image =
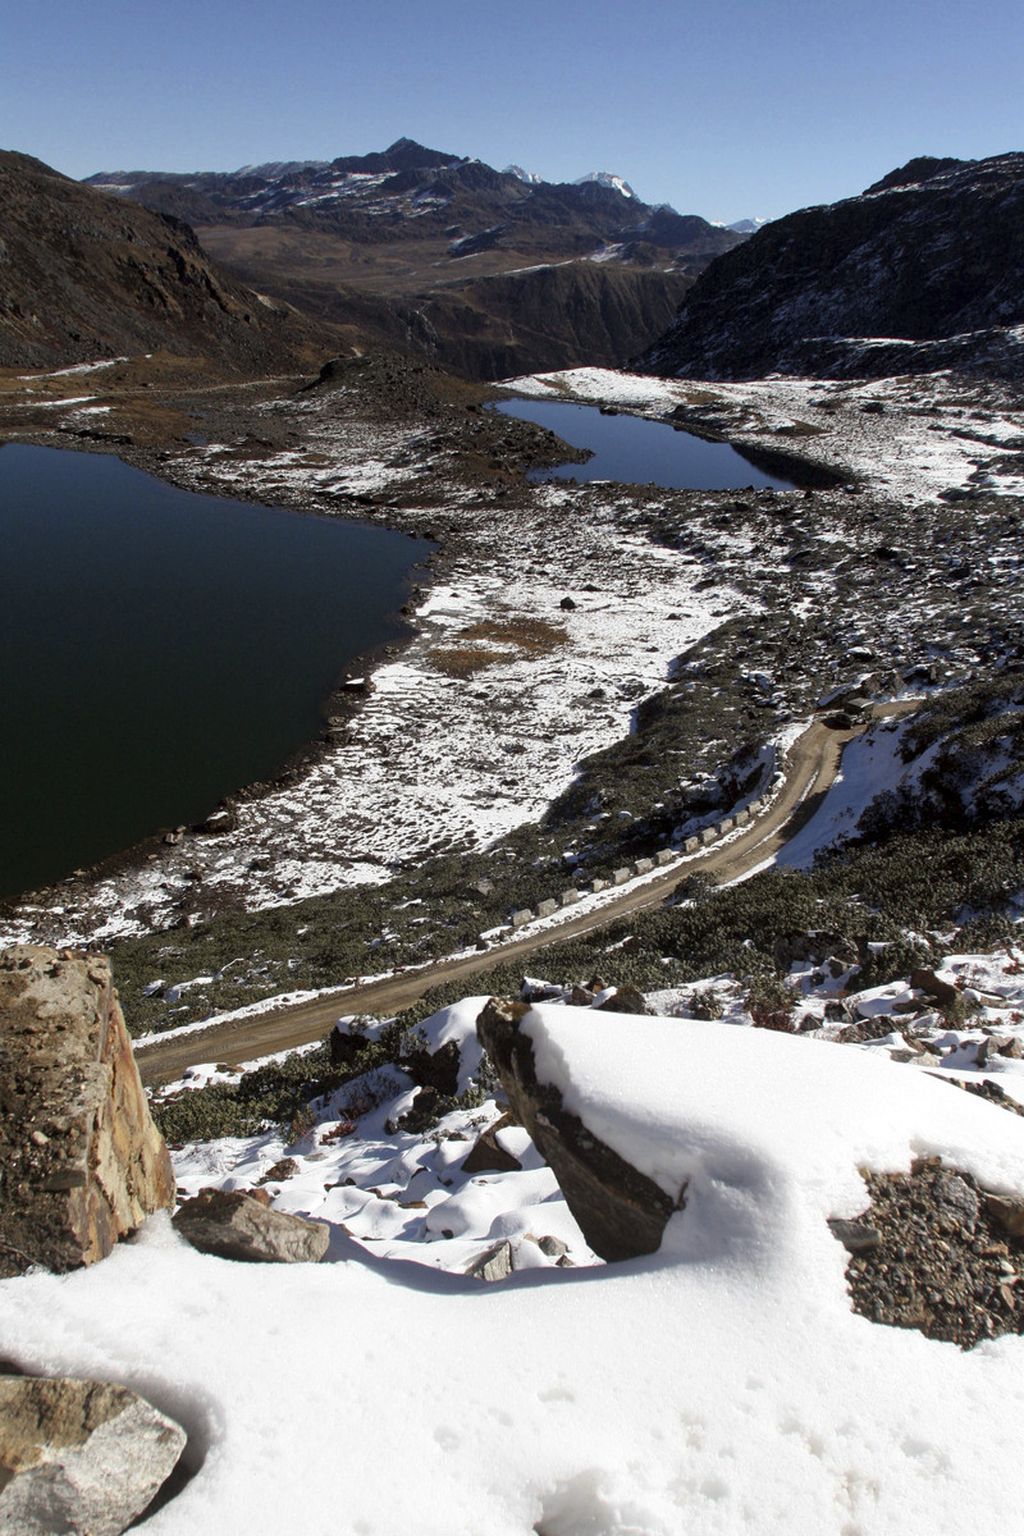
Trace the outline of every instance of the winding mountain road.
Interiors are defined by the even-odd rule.
[[[910,713],[920,705],[916,699],[874,707],[870,722],[851,729],[835,729],[816,719],[788,750],[784,783],[767,810],[744,831],[673,866],[657,877],[642,877],[596,909],[471,954],[324,993],[315,998],[248,1017],[211,1022],[208,1027],[152,1041],[135,1051],[143,1083],[154,1087],[177,1079],[187,1067],[197,1062],[222,1061],[239,1062],[296,1047],[321,1038],[341,1014],[362,1013],[389,1015],[411,1006],[431,987],[472,977],[501,961],[523,958],[569,938],[595,931],[633,912],[661,905],[681,879],[694,872],[708,873],[723,882],[741,877],[772,857],[813,815],[836,777],[844,746],[876,720]]]

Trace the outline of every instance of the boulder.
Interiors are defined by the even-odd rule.
[[[174,1205],[175,1182],[167,1147],[152,1121],[106,958],[30,946],[16,946],[0,954],[0,1163],[3,1195],[0,1204],[0,1275],[17,1274],[36,1264],[62,1272],[104,1258],[119,1239],[135,1231],[149,1213]]]
[[[509,1277],[514,1271],[514,1256],[511,1244],[508,1239],[487,1250],[471,1262],[464,1273],[489,1283],[498,1282]]]
[[[53,1536],[53,1532],[78,1532],[88,1536],[119,1536],[148,1505],[173,1470],[187,1439],[183,1429],[125,1386],[92,1381],[0,1375],[0,1536]]]
[[[329,1227],[272,1208],[247,1191],[204,1190],[193,1199],[183,1203],[173,1220],[174,1227],[194,1247],[204,1253],[227,1259],[250,1262],[276,1263],[317,1262],[323,1258],[329,1244]]]
[[[952,1006],[960,1000],[960,994],[956,986],[939,978],[930,968],[919,967],[912,970],[910,978],[911,987],[916,991],[920,991],[927,998],[944,1007]]]
[[[565,1109],[558,1088],[537,1080],[531,1040],[519,1028],[530,1008],[521,1002],[491,998],[477,1020],[477,1034],[496,1069],[517,1122],[527,1128],[542,1157],[554,1171],[569,1206],[590,1247],[607,1261],[619,1260],[653,1252],[659,1247],[668,1218],[684,1204],[685,1184],[675,1203],[660,1187],[593,1135],[580,1118]]]
[[[634,987],[628,986],[617,987],[610,996],[596,1006],[594,1010],[630,1014],[653,1015],[655,1010],[650,1007],[643,995]]]
[[[462,1166],[464,1172],[472,1174],[492,1171],[497,1172],[519,1171],[523,1167],[518,1159],[502,1147],[497,1139],[498,1132],[513,1123],[512,1117],[506,1114],[480,1134],[476,1142],[464,1160]]]
[[[451,1097],[457,1094],[461,1060],[459,1042],[451,1040],[433,1052],[423,1047],[417,1047],[402,1055],[401,1065],[422,1088],[435,1090],[439,1095]]]

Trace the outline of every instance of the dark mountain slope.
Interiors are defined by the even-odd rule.
[[[860,196],[833,205],[807,209],[766,225],[743,246],[721,256],[702,274],[684,300],[675,324],[639,364],[656,373],[712,378],[749,378],[771,373],[876,374],[955,366],[1013,375],[1021,371],[1023,347],[1013,328],[1024,325],[1024,154],[1011,154],[977,162],[919,159],[884,178]]]
[[[0,151],[0,365],[46,368],[112,356],[161,350],[205,359],[231,371],[254,373],[306,363],[331,350],[330,342],[319,343],[315,331],[284,304],[264,300],[212,264],[190,228],[176,219],[104,195],[67,178],[29,156]]]

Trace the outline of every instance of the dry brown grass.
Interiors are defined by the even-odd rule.
[[[522,617],[505,620],[488,620],[480,621],[461,630],[455,638],[458,643],[434,649],[428,653],[429,664],[436,670],[452,677],[467,678],[486,668],[513,660],[517,655],[538,656],[547,654],[568,640],[566,627],[545,620]]]

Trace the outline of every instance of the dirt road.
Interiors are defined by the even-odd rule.
[[[630,913],[660,905],[684,876],[699,871],[723,881],[738,878],[771,857],[812,815],[835,778],[844,746],[867,727],[838,731],[816,720],[787,752],[785,783],[767,811],[743,833],[669,868],[663,875],[636,883],[595,911],[572,917],[542,931],[493,945],[491,949],[364,984],[358,984],[246,1019],[210,1023],[208,1028],[154,1042],[135,1051],[144,1084],[154,1086],[177,1079],[188,1065],[202,1061],[242,1061],[305,1044],[322,1037],[342,1013],[392,1014],[413,1004],[431,987],[457,980],[467,981],[499,962],[527,957],[565,939],[595,931]],[[915,700],[875,708],[873,720],[905,714],[918,707]]]

